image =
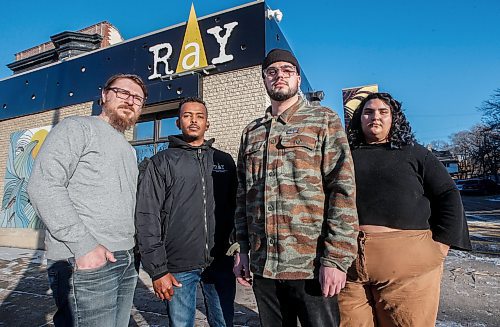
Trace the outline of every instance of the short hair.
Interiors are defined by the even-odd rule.
[[[108,79],[104,86],[103,90],[108,90],[115,81],[119,79],[129,79],[131,80],[140,86],[144,94],[144,98],[146,101],[148,94],[147,89],[142,79],[138,75],[132,74],[115,74]]]
[[[410,125],[402,109],[401,103],[396,100],[388,93],[371,93],[361,101],[357,108],[354,112],[349,124],[347,131],[348,141],[352,149],[366,143],[363,131],[361,125],[361,119],[363,108],[368,101],[375,99],[379,99],[390,107],[392,117],[392,121],[388,136],[389,142],[392,148],[400,148],[406,145],[414,145],[416,141]]]
[[[205,108],[206,114],[208,117],[208,110],[205,101],[203,101],[200,97],[194,96],[192,97],[187,97],[182,99],[179,104],[179,115],[180,117],[181,107],[186,103],[198,103],[202,104]]]

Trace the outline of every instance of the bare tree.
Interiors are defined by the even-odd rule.
[[[497,129],[497,133],[500,126],[500,88],[495,90],[492,96],[487,100],[483,102],[483,104],[477,109],[483,113],[482,120],[484,124],[493,130]]]
[[[476,158],[477,148],[476,143],[477,135],[471,130],[467,131],[461,131],[452,135],[451,138],[452,145],[451,150],[457,157],[459,161],[459,178],[469,178],[478,174],[478,168],[476,162]]]
[[[500,160],[500,138],[494,133],[490,127],[483,125],[477,125],[467,131],[463,131],[456,133],[451,136],[452,145],[450,150],[459,158],[459,178],[484,177],[493,178],[498,181],[498,177]]]
[[[463,131],[453,134],[450,138],[451,142],[450,149],[459,159],[460,178],[481,177],[493,178],[499,183],[500,163],[500,89],[496,89],[490,98],[482,103],[478,110],[482,112],[482,124],[474,126],[469,130]]]
[[[480,154],[484,160],[484,173],[494,177],[497,183],[499,182],[500,164],[500,88],[495,90],[489,100],[484,101],[482,105],[478,109],[483,113],[482,120],[484,124],[484,128],[482,132],[483,140],[483,146],[482,151]]]
[[[428,144],[428,148],[430,146],[433,150],[442,151],[447,151],[451,149],[452,145],[445,141],[441,140],[433,140]]]

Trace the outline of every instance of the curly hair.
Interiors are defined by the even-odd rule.
[[[353,114],[347,130],[347,135],[350,147],[354,148],[366,143],[365,137],[361,125],[361,118],[363,109],[367,102],[374,99],[379,99],[388,105],[391,108],[392,122],[388,137],[391,148],[400,148],[405,145],[414,145],[416,141],[410,125],[401,108],[401,103],[396,100],[388,93],[372,93],[365,97],[361,102]]]

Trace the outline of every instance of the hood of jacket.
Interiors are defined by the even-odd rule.
[[[174,135],[168,136],[169,144],[169,148],[179,148],[195,150],[202,148],[201,149],[205,150],[212,146],[215,140],[214,138],[208,140],[204,140],[203,144],[199,146],[193,146],[186,142],[182,134],[178,135]]]

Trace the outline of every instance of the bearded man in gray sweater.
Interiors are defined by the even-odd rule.
[[[57,306],[57,311],[53,318],[55,326],[128,326],[137,277],[134,265],[134,217],[136,189],[138,171],[135,152],[124,136],[124,131],[134,125],[140,114],[148,93],[144,84],[139,76],[119,74],[111,77],[103,88],[101,96],[102,112],[99,116],[80,117],[76,116],[67,118],[54,127],[47,137],[36,159],[28,185],[28,195],[36,211],[47,227],[46,242],[49,283]]]

